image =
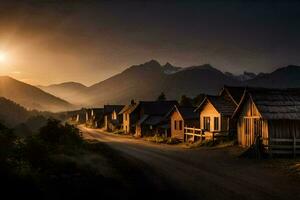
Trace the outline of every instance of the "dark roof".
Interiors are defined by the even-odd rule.
[[[160,123],[164,118],[163,116],[148,116],[146,120],[145,119],[144,124],[151,125],[156,125]]]
[[[263,119],[281,119],[296,120],[300,120],[300,88],[288,89],[277,89],[255,88],[247,88],[246,93],[243,98],[243,101],[235,113],[242,107],[244,103],[248,98],[252,99]]]
[[[96,120],[101,119],[103,118],[104,112],[104,108],[93,108],[92,111],[93,109],[93,113],[94,115]]]
[[[198,112],[195,112],[196,108],[197,107],[189,106],[183,106],[175,105],[169,112],[166,117],[170,117],[170,116],[174,111],[178,111],[184,120],[188,120],[197,119],[199,118]]]
[[[202,110],[202,109],[207,102],[210,102],[219,113],[224,116],[232,116],[236,108],[236,104],[232,101],[228,99],[223,97],[224,96],[215,96],[207,95],[206,97],[200,105],[196,110]]]
[[[149,115],[153,115],[164,116],[171,110],[174,105],[178,105],[178,102],[176,101],[140,101],[137,107],[135,107],[135,109],[139,107],[139,108],[143,109],[144,113],[144,114]]]
[[[237,105],[239,104],[243,95],[245,91],[245,87],[228,86],[224,86],[220,94],[221,96],[223,92],[227,92],[227,93]]]
[[[177,107],[180,113],[184,120],[194,119],[198,119],[199,117],[198,113],[196,112],[195,111],[196,107],[195,107],[179,106]]]
[[[116,113],[119,113],[124,107],[124,105],[104,105],[104,114],[110,114],[114,111],[116,111]]]

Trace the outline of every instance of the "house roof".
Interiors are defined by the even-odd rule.
[[[296,120],[300,120],[300,88],[288,89],[277,89],[255,88],[247,88],[244,96],[240,105],[236,110],[234,116],[240,111],[247,99],[251,99],[254,103],[257,108],[263,119],[269,119],[274,120],[279,119]]]
[[[190,106],[183,106],[175,105],[169,112],[166,117],[170,116],[174,111],[178,111],[184,120],[188,120],[197,119],[199,118],[199,116],[197,112],[195,112],[196,107]]]
[[[232,100],[233,100],[236,105],[238,105],[241,100],[242,97],[245,91],[245,87],[228,86],[225,85],[221,91],[220,94],[221,97],[223,93],[226,92]]]
[[[179,106],[178,106],[177,108],[184,120],[194,119],[198,119],[199,117],[198,113],[196,112],[195,111],[196,107]]]
[[[133,111],[137,105],[136,103],[133,104],[125,105],[122,109],[118,114],[129,113],[131,113],[132,109]]]
[[[172,108],[174,105],[178,105],[178,102],[176,101],[140,101],[136,107],[130,112],[132,112],[138,108],[142,108],[144,113],[144,114],[151,115],[165,116]]]
[[[226,116],[232,116],[236,108],[236,104],[232,101],[228,99],[223,97],[224,96],[217,96],[207,95],[206,97],[200,105],[195,111],[202,110],[203,108],[207,103],[207,102],[211,103],[214,107],[221,115]]]
[[[104,114],[109,114],[113,112],[113,111],[117,111],[115,112],[118,113],[124,108],[124,105],[104,105]]]

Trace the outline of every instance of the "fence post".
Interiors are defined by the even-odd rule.
[[[195,142],[195,127],[193,127],[193,142]]]

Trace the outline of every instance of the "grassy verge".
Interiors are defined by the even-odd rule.
[[[186,147],[189,148],[194,148],[205,147],[218,148],[222,148],[229,147],[234,145],[234,141],[232,140],[222,140],[214,141],[214,142],[211,140],[204,140],[200,141],[197,141],[193,143],[186,143]]]
[[[171,138],[159,135],[155,135],[150,137],[145,137],[146,142],[147,141],[156,143],[161,144],[179,144],[181,141],[175,138]]]

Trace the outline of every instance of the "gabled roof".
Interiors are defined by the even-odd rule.
[[[238,105],[241,100],[242,97],[245,91],[245,87],[230,86],[226,86],[226,84],[222,89],[220,93],[220,97],[225,91],[229,97],[233,100],[236,105]]]
[[[176,111],[180,113],[181,117],[185,120],[189,120],[198,119],[199,117],[198,113],[196,112],[195,111],[196,107],[190,106],[183,106],[175,105],[169,112],[167,115],[168,116],[170,116],[172,113]]]
[[[178,102],[176,101],[140,101],[136,107],[130,112],[132,112],[138,108],[139,108],[143,109],[144,113],[144,114],[149,115],[153,115],[164,116],[171,110],[174,105],[178,105]]]
[[[133,104],[125,105],[122,109],[118,114],[129,113],[131,113],[132,109],[133,111],[137,105],[136,103]]]
[[[240,105],[235,111],[234,116],[238,114],[241,109],[246,101],[250,98],[254,103],[263,119],[269,119],[274,120],[278,119],[285,120],[283,119],[292,120],[300,120],[300,88],[288,89],[277,89],[255,88],[247,88]]]
[[[217,96],[207,95],[206,97],[200,105],[195,111],[201,111],[208,102],[212,104],[217,111],[218,112],[222,115],[225,116],[232,116],[236,108],[236,104],[232,101],[226,98],[223,97],[225,96]]]
[[[116,111],[116,113],[119,113],[124,107],[124,105],[104,105],[104,114],[107,115],[105,114],[110,114],[114,111]]]

